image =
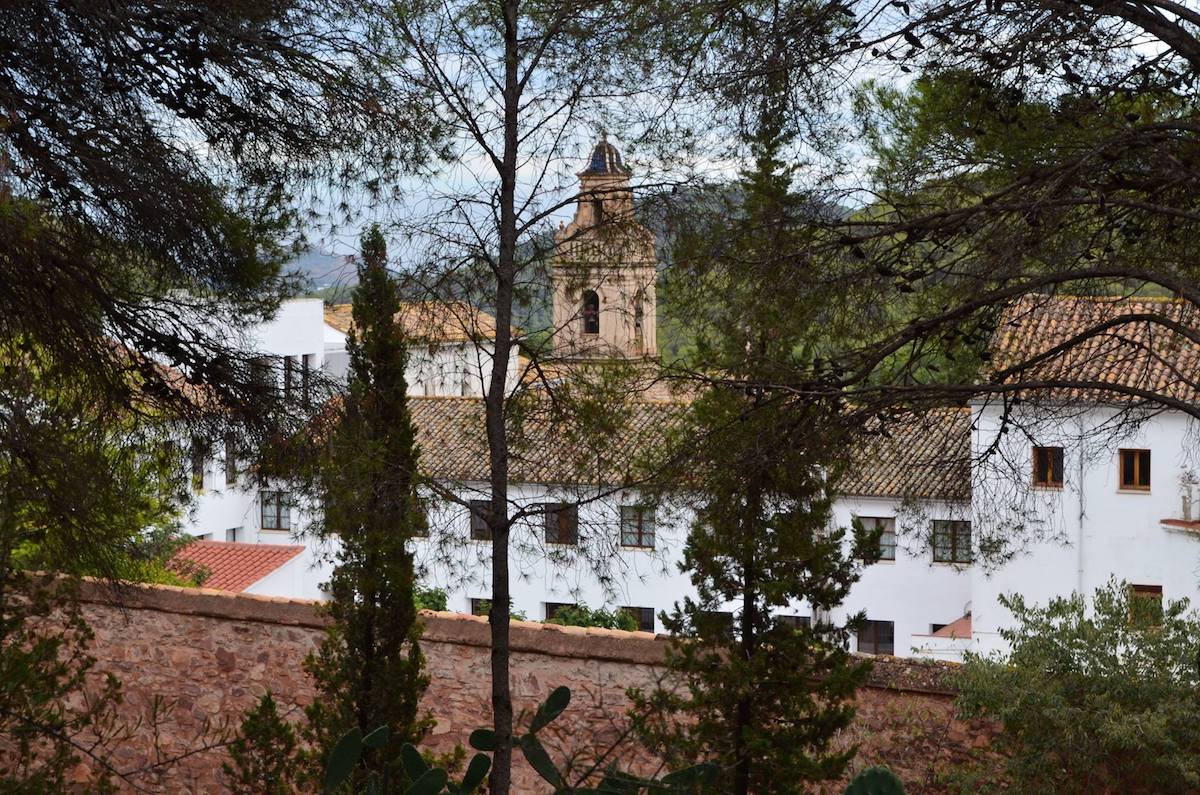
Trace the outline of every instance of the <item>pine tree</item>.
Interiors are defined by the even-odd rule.
[[[408,355],[403,333],[395,319],[400,307],[397,286],[387,271],[385,242],[377,227],[364,233],[358,285],[353,293],[353,326],[347,340],[350,363],[348,385],[319,479],[324,515],[324,533],[338,542],[337,563],[329,586],[333,597],[328,607],[333,623],[320,650],[306,662],[316,681],[319,695],[309,710],[309,739],[320,754],[315,766],[321,767],[335,743],[355,725],[365,734],[386,724],[391,736],[387,746],[365,755],[351,784],[358,789],[372,770],[395,788],[404,781],[399,747],[406,742],[418,743],[432,721],[419,715],[419,700],[428,682],[419,645],[420,630],[414,600],[414,564],[408,541],[427,532],[424,508],[417,490],[418,449],[408,405],[405,372]]]
[[[852,697],[868,671],[845,650],[848,630],[821,619],[844,600],[864,561],[878,556],[878,537],[857,526],[850,544],[844,530],[830,528],[830,515],[844,438],[844,410],[838,403],[753,385],[771,383],[802,361],[811,366],[829,339],[821,324],[822,280],[812,273],[812,290],[782,292],[771,288],[782,270],[813,267],[796,254],[804,250],[806,204],[790,190],[792,172],[781,164],[779,151],[788,138],[770,115],[750,143],[757,165],[742,179],[742,192],[724,227],[706,230],[690,243],[706,251],[695,283],[709,293],[718,288],[724,299],[696,319],[696,353],[724,375],[693,404],[692,423],[680,436],[694,446],[684,478],[689,492],[696,495],[695,516],[682,564],[697,592],[663,619],[674,638],[667,662],[681,687],[638,695],[637,724],[673,765],[705,758],[721,762],[725,777],[720,790],[735,793],[796,791],[805,782],[840,777],[855,750],[831,750],[830,741],[853,717]],[[812,613],[808,624],[785,618],[802,604]]]
[[[223,763],[223,770],[228,778],[232,795],[293,795],[297,752],[297,739],[295,729],[280,716],[274,699],[268,691],[260,700],[256,707],[248,712],[229,748],[231,763]]]

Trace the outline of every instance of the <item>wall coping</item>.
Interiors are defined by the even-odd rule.
[[[104,604],[124,610],[141,610],[317,629],[323,629],[329,621],[316,600],[292,599],[199,588],[152,584],[114,585],[91,579],[81,582],[80,599],[86,603]],[[512,651],[644,665],[661,665],[670,642],[667,636],[641,632],[565,626],[514,620],[511,626],[510,643]],[[874,657],[874,665],[866,683],[866,687],[950,696],[957,692],[951,680],[959,665],[949,662],[888,657]],[[490,647],[490,634],[487,618],[460,613],[422,610],[420,615],[424,626],[423,639],[427,642]]]

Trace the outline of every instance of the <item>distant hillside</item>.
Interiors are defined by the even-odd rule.
[[[311,248],[284,266],[287,271],[299,274],[307,280],[309,289],[313,291],[319,291],[354,284],[356,280],[356,271],[353,258],[347,255],[330,254],[320,250]]]

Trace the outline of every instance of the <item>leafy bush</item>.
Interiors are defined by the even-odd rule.
[[[1127,584],[1113,580],[1095,592],[1090,612],[1085,597],[1056,598],[1044,607],[1028,606],[1021,597],[1010,595],[1000,600],[1016,617],[1015,627],[1000,633],[1011,646],[1011,653],[968,657],[961,677],[958,707],[964,716],[999,720],[1003,730],[995,745],[1005,754],[1010,792],[1045,793],[1194,793],[1200,786],[1200,673],[1197,656],[1200,621],[1184,599],[1164,605],[1132,594]]]
[[[635,631],[639,628],[637,620],[630,612],[623,610],[609,611],[602,609],[591,609],[584,605],[560,607],[545,623],[568,626],[593,627],[631,631]]]
[[[448,599],[447,594],[443,589],[435,587],[423,587],[419,586],[414,589],[414,602],[417,609],[421,610],[444,611],[447,609]]]

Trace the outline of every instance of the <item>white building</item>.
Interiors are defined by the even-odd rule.
[[[1093,393],[1061,389],[1027,402],[980,401],[968,408],[932,412],[865,442],[833,511],[832,522],[846,528],[855,518],[884,528],[884,560],[867,568],[834,620],[863,611],[869,621],[854,642],[860,651],[959,659],[967,649],[986,651],[1000,647],[998,630],[1011,621],[998,596],[1015,591],[1036,602],[1075,591],[1090,592],[1113,576],[1130,581],[1143,595],[1200,599],[1200,479],[1196,477],[1194,427],[1183,411],[1143,408],[1132,414]],[[509,512],[530,511],[514,529],[511,554],[513,610],[539,621],[563,604],[633,608],[647,630],[663,628],[655,616],[692,592],[678,566],[691,517],[684,503],[646,510],[637,491],[619,489],[622,457],[653,441],[682,405],[668,400],[642,400],[635,404],[593,472],[581,478],[561,464],[569,441],[535,429],[513,455]],[[585,184],[574,222],[558,234],[568,258],[556,268],[554,287],[556,338],[565,351],[559,366],[598,367],[615,360],[638,363],[652,360],[653,272],[628,197],[629,175],[612,145],[601,141],[581,177]],[[411,404],[426,472],[467,501],[487,498],[487,460],[481,401],[495,320],[465,305],[412,304],[398,320],[419,343],[409,371]],[[1180,372],[1196,373],[1200,347],[1176,339],[1151,337],[1133,320],[1098,337],[1069,360],[1048,359],[1046,381],[1088,380],[1174,393],[1181,402],[1196,400],[1196,387],[1176,383]],[[280,545],[303,538],[305,517],[277,489],[253,489],[213,461],[205,472],[203,491],[187,529],[209,539]],[[478,611],[490,592],[488,533],[464,505],[441,501],[432,507],[430,537],[416,542],[416,555],[428,583],[447,590],[450,610]],[[995,366],[1047,350],[1098,319],[1144,311],[1136,304],[1082,299],[1029,299],[1008,311],[992,345]],[[322,308],[318,301],[295,301],[264,328],[257,343],[264,353],[344,378],[349,307]],[[330,570],[315,542],[307,538],[300,560],[304,572],[262,581],[281,596],[319,597]],[[617,223],[638,241],[620,259],[592,269],[582,260],[597,220]],[[515,356],[509,384],[523,377]],[[797,619],[811,618],[804,605],[796,605]]]

